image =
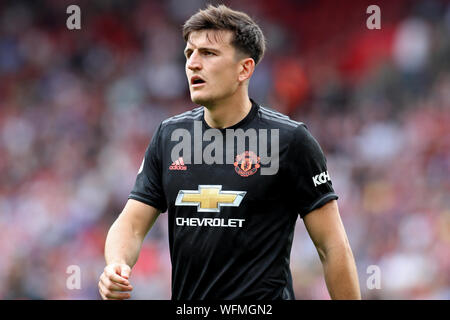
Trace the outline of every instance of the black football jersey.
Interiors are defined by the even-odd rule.
[[[190,300],[213,299],[219,300],[256,299],[295,299],[290,268],[290,254],[296,220],[331,200],[339,198],[333,189],[325,158],[320,146],[303,123],[297,122],[282,114],[261,106],[252,100],[252,108],[245,118],[233,126],[223,129],[211,129],[204,119],[204,108],[200,107],[165,120],[160,124],[149,145],[129,198],[140,201],[168,213],[169,243],[172,268],[172,300]]]

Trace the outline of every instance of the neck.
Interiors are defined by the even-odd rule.
[[[206,123],[212,128],[216,128],[220,129],[229,127],[234,125],[238,123],[247,116],[251,109],[252,105],[247,93],[242,95],[235,95],[222,100],[216,101],[211,104],[205,105],[205,110],[204,115]]]

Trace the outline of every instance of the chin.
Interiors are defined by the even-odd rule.
[[[230,96],[229,95],[223,94],[211,94],[207,95],[203,93],[199,92],[191,92],[191,99],[195,104],[208,107],[215,104],[217,102],[225,99]]]
[[[205,97],[200,94],[191,94],[191,99],[195,104],[200,105],[204,105],[211,101],[211,99],[207,97]]]

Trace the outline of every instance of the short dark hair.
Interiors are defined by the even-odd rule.
[[[210,5],[205,9],[201,9],[187,20],[183,26],[183,37],[187,43],[191,32],[209,29],[218,30],[227,30],[232,31],[234,36],[231,44],[239,51],[253,58],[256,65],[262,58],[265,51],[265,38],[260,28],[246,13],[233,10],[223,4],[216,7]]]

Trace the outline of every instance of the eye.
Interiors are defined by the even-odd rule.
[[[205,51],[204,54],[207,55],[215,55],[213,52],[209,51]]]

